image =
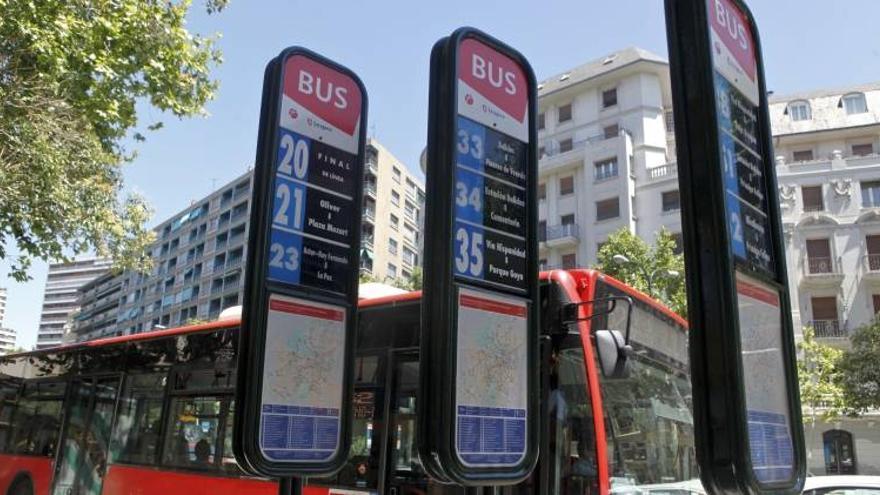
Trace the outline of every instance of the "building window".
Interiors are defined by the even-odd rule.
[[[389,263],[387,266],[387,277],[394,278],[398,277],[397,276],[397,268],[395,264]]]
[[[538,199],[541,200],[546,200],[546,183],[539,183],[538,186]]]
[[[824,211],[824,204],[822,194],[822,186],[803,186],[802,191],[803,209],[808,212],[813,211]]]
[[[574,253],[566,254],[562,255],[562,269],[573,269],[577,267],[577,261],[575,252]]]
[[[539,159],[543,159],[546,154],[546,149],[544,145],[542,145],[538,147],[537,154]]]
[[[565,104],[567,105],[560,106],[558,110],[558,123],[562,123],[570,121],[572,118],[572,108],[571,104]]]
[[[596,221],[601,221],[620,217],[619,204],[619,198],[616,197],[605,200],[596,202]]]
[[[612,124],[614,125],[607,126],[603,128],[603,135],[604,139],[611,139],[619,135],[619,124]]]
[[[536,121],[537,129],[541,130],[545,129],[545,114],[542,112],[537,115]]]
[[[805,162],[814,160],[813,149],[808,149],[806,150],[797,150],[793,152],[793,162]]]
[[[574,176],[567,176],[559,179],[559,183],[560,195],[566,195],[574,193]]]
[[[572,214],[561,215],[560,220],[562,225],[570,225],[575,224],[575,216],[576,215]]]
[[[880,311],[880,294],[873,294],[872,297],[872,301],[873,311],[876,316]]]
[[[677,233],[672,233],[672,237],[675,244],[673,251],[676,254],[681,254],[683,251],[683,236],[681,232],[675,232]]]
[[[398,250],[398,244],[396,240],[394,239],[389,239],[388,250],[390,254],[395,255],[397,254]]]
[[[539,259],[539,270],[543,270],[542,271],[547,269],[548,263],[546,258],[541,258],[543,259]]]
[[[559,143],[559,149],[560,153],[564,153],[572,150],[573,148],[573,142],[572,138],[565,138],[567,139],[560,140]]]
[[[390,226],[393,230],[397,231],[399,228],[398,223],[399,225],[399,220],[397,216],[393,214],[390,214]]]
[[[608,108],[617,105],[617,88],[611,88],[602,92],[602,108]]]
[[[853,144],[851,147],[852,152],[852,156],[866,156],[874,154],[874,148],[872,143],[863,143],[861,144]]]
[[[618,166],[616,157],[600,161],[594,163],[594,178],[597,182],[618,176]]]
[[[821,239],[811,239],[806,241],[807,259],[809,274],[815,274],[832,273],[833,269],[831,255],[830,240],[826,238]]]
[[[837,309],[837,301],[835,296],[828,297],[811,297],[812,314],[813,318],[811,324],[817,337],[838,337],[843,336],[840,330]]]
[[[540,242],[542,242],[546,241],[547,233],[547,228],[546,221],[541,219],[538,223],[538,237]]]
[[[880,271],[880,235],[866,235],[866,249],[867,253],[866,258],[868,270],[872,272],[876,272]]]
[[[680,194],[678,190],[668,191],[662,193],[662,212],[668,212],[680,210]]]
[[[862,206],[867,208],[880,207],[880,181],[864,181],[860,183],[862,195]]]
[[[825,466],[827,475],[853,475],[857,474],[857,466],[853,440],[851,432],[843,430],[834,429],[823,432],[823,442],[825,457]],[[850,490],[841,490],[848,492]]]
[[[391,202],[394,206],[398,206],[399,208],[400,202],[400,194],[396,191],[392,190],[391,195]]]
[[[392,172],[392,178],[395,182],[400,183],[401,181],[401,171],[398,167],[394,166],[393,165]]]
[[[797,101],[789,103],[787,110],[791,121],[802,121],[811,119],[811,109],[809,103],[806,101]]]
[[[864,94],[860,93],[854,93],[843,96],[842,100],[842,104],[847,114],[859,114],[867,112],[866,100]]]
[[[664,115],[665,119],[665,126],[667,132],[674,132],[674,118],[673,111],[667,110]]]

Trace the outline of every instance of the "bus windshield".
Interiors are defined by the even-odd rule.
[[[600,375],[601,386],[604,408],[608,458],[612,492],[626,492],[638,486],[680,484],[683,491],[702,491],[696,464],[691,389],[688,361],[687,334],[685,329],[673,319],[634,297],[630,342],[634,352],[628,360],[628,374],[623,378],[607,378]],[[625,304],[618,304],[614,310],[593,320],[594,329],[622,330],[626,328],[627,309]],[[614,296],[627,296],[625,292],[599,280],[595,293],[596,300]]]

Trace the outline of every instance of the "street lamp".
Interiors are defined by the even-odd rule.
[[[678,277],[680,273],[676,270],[674,270],[663,268],[658,268],[651,272],[648,272],[646,268],[640,264],[634,262],[624,255],[620,254],[614,254],[612,260],[619,266],[632,265],[636,267],[644,276],[647,284],[648,294],[652,297],[656,297],[653,290],[653,281],[659,276],[670,278]]]

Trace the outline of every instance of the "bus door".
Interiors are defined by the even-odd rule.
[[[53,491],[53,495],[100,495],[104,476],[106,472],[109,445],[116,401],[121,380],[119,376],[105,377],[78,378],[71,381],[70,389],[68,413],[62,435],[60,452],[56,465],[56,473]]]

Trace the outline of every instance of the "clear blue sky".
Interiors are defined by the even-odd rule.
[[[128,187],[145,195],[155,208],[155,222],[161,221],[212,189],[242,173],[253,163],[263,66],[285,46],[299,43],[346,65],[362,76],[370,98],[369,128],[401,160],[415,170],[426,137],[428,58],[433,42],[463,24],[478,27],[516,47],[528,57],[540,79],[631,45],[667,55],[662,0],[566,1],[454,1],[440,2],[398,1],[346,2],[330,0],[319,2],[233,0],[221,15],[204,15],[201,2],[196,0],[188,25],[199,33],[222,32],[219,44],[226,60],[214,73],[221,85],[216,99],[207,106],[212,116],[181,121],[165,118],[165,127],[137,145],[139,156],[125,171]],[[844,86],[880,80],[880,40],[875,29],[880,13],[880,0],[853,0],[832,3],[822,0],[754,0],[750,2],[762,34],[768,88],[780,94],[816,88]],[[7,263],[0,263],[0,285],[10,289],[7,325],[19,330],[19,344],[29,348],[35,341],[47,264],[37,263],[30,283],[17,284],[6,277]],[[154,111],[141,113],[141,122],[145,125],[164,117]]]

